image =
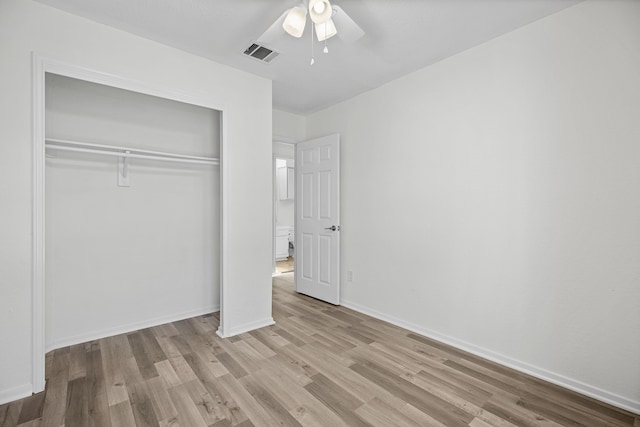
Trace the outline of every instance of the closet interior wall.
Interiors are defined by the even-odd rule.
[[[220,177],[218,166],[180,163],[143,159],[130,159],[128,169],[130,187],[118,187],[118,158],[97,154],[47,150],[45,177],[45,243],[46,263],[45,286],[45,330],[47,350],[166,322],[220,310]],[[46,137],[51,138],[207,157],[219,158],[220,136],[220,113],[214,110],[51,74],[46,74]]]

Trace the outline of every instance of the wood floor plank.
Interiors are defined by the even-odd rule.
[[[497,378],[483,373],[454,361],[448,360],[443,364],[454,369],[471,377],[478,379],[484,383],[492,385],[498,389],[503,390],[514,395],[518,395],[522,393],[521,389],[511,384],[504,382]]]
[[[239,364],[237,360],[232,357],[227,353],[221,353],[216,356],[218,359],[235,378],[240,378],[248,375],[247,371]]]
[[[262,405],[258,403],[246,389],[234,376],[230,374],[218,378],[218,380],[225,389],[232,395],[235,402],[237,402],[249,419],[255,426],[269,426],[278,425],[276,420],[269,414]]]
[[[288,344],[291,341],[288,341],[277,333],[276,334],[277,328],[264,328],[256,330],[250,332],[251,335],[273,351],[274,351],[278,348]]]
[[[222,406],[217,404],[207,390],[199,380],[195,380],[184,384],[184,385],[191,399],[195,404],[198,411],[207,425],[212,425],[226,418],[226,414]]]
[[[154,412],[160,424],[164,420],[168,420],[177,417],[177,411],[167,391],[169,387],[162,377],[156,377],[146,381],[148,395],[151,401]]]
[[[422,367],[406,359],[399,358],[393,355],[379,351],[373,351],[371,346],[362,346],[353,349],[346,353],[355,363],[372,362],[382,365],[396,375],[401,376],[410,373],[414,374],[422,370]]]
[[[13,427],[17,426],[20,415],[24,401],[23,400],[19,400],[6,404],[0,411],[0,426],[5,427]]]
[[[89,421],[88,425],[92,427],[107,426],[111,423],[110,419],[108,398],[103,369],[102,355],[99,346],[95,350],[87,353],[86,362],[86,372],[88,400],[88,411]]]
[[[198,335],[197,331],[189,319],[184,320],[177,321],[172,323],[178,331],[179,331],[181,335],[185,336],[190,335]]]
[[[263,407],[276,422],[278,425],[291,426],[302,426],[287,410],[281,403],[276,396],[270,393],[252,376],[246,376],[239,380],[240,382],[253,398],[256,401]]]
[[[160,325],[149,328],[150,330],[156,338],[164,338],[179,335],[180,333],[175,326],[171,322],[166,324]]]
[[[302,425],[306,427],[323,427],[327,426],[338,427],[348,426],[347,422],[341,418],[318,401],[314,400],[311,400],[289,412]]]
[[[289,349],[295,359],[304,361],[321,373],[345,389],[350,391],[364,401],[368,401],[377,397],[391,405],[401,407],[406,403],[382,387],[342,365],[334,363],[310,347],[305,346],[301,348],[293,347]]]
[[[65,425],[71,425],[84,426],[89,424],[88,407],[88,397],[86,379],[85,377],[75,379],[69,382],[67,393],[67,400],[65,418]]]
[[[350,367],[354,371],[392,392],[393,394],[439,421],[449,426],[466,426],[474,417],[450,404],[407,381],[398,377],[392,373],[378,365],[370,364],[362,364],[358,363]]]
[[[470,384],[465,384],[461,386],[451,382],[446,381],[426,371],[420,370],[414,377],[417,385],[428,383],[433,387],[455,395],[462,400],[469,402],[479,407],[488,401],[492,394],[484,390],[477,388]]]
[[[148,356],[154,364],[167,359],[166,355],[158,343],[156,338],[151,329],[144,329],[138,332],[142,335],[143,345],[145,349]]]
[[[356,341],[355,344],[362,343],[367,345],[375,342],[374,340],[367,337],[357,332],[351,327],[344,327],[340,326],[340,327],[335,328],[335,331],[340,334],[343,339],[350,339],[350,342],[354,343],[354,339]]]
[[[229,371],[214,353],[210,347],[202,340],[200,336],[193,336],[188,338],[189,345],[193,350],[194,353],[205,363],[207,367],[216,377],[226,375]]]
[[[262,355],[256,348],[252,346],[244,339],[235,343],[234,344],[235,349],[241,353],[246,359],[250,360],[254,368],[252,371],[256,371],[260,369],[260,362],[266,358],[275,355],[275,353],[269,349]]]
[[[243,340],[248,346],[260,356],[260,361],[265,359],[273,356],[277,354],[277,353],[267,346],[262,342],[251,335],[247,338]]]
[[[173,338],[177,335],[175,335],[165,337],[163,336],[156,337],[156,341],[168,359],[176,357],[180,357],[182,354],[174,343]],[[155,363],[160,363],[159,361]]]
[[[371,425],[380,426],[407,426],[416,427],[420,426],[439,427],[444,427],[445,425],[412,407],[406,403],[400,410],[394,407],[381,400],[375,398],[370,402],[357,409],[356,412],[360,417]]]
[[[225,351],[216,355],[220,361],[221,354],[228,362],[231,358],[236,366],[248,374],[249,373],[254,372],[260,369],[260,358],[255,356],[251,350],[245,351],[242,350],[247,350],[242,340],[238,340],[234,342],[226,340],[221,340],[220,345]]]
[[[341,310],[337,308],[331,308],[329,309],[322,310],[323,313],[327,315],[335,318],[345,323],[352,324],[359,324],[362,320],[358,317]],[[343,326],[338,326],[341,327]]]
[[[139,371],[143,379],[150,379],[159,375],[155,367],[154,362],[147,351],[145,347],[142,334],[137,332],[128,335],[128,339]]]
[[[561,425],[589,425],[595,427],[604,427],[613,425],[610,422],[595,418],[567,407],[548,400],[537,398],[521,398],[517,400],[517,405],[528,410],[533,413],[539,414]]]
[[[200,412],[191,398],[187,388],[185,384],[180,384],[180,385],[170,388],[168,392],[177,411],[177,419],[181,426],[198,427],[207,427],[208,425],[203,418]]]
[[[370,424],[358,416],[355,411],[363,404],[360,400],[323,375],[318,374],[312,378],[312,382],[305,386],[306,390],[336,414],[350,426],[370,426]]]
[[[160,377],[166,382],[168,388],[181,384],[182,382],[176,373],[170,361],[165,359],[164,361],[158,362],[155,365]]]
[[[158,425],[159,422],[151,400],[149,391],[146,382],[138,382],[127,385],[131,407],[137,427],[149,427]]]
[[[283,338],[289,342],[290,343],[297,346],[301,346],[312,340],[308,338],[309,341],[305,341],[299,337],[299,336],[304,334],[298,332],[298,336],[297,336],[286,330],[280,328],[276,328],[275,331],[277,335]]]
[[[492,425],[484,421],[479,418],[475,418],[469,423],[469,427],[492,427]]]
[[[69,370],[69,381],[72,381],[78,378],[85,377],[86,375],[86,357],[85,344],[78,344],[70,347]]]
[[[47,374],[47,381],[45,391],[45,398],[42,417],[44,426],[49,427],[60,427],[64,422],[66,407],[66,399],[68,384],[69,352],[64,349],[59,349],[54,351],[51,365],[51,369]]]
[[[309,398],[304,388],[294,380],[280,372],[270,369],[264,369],[257,372],[252,375],[259,382],[263,388],[267,389],[272,394],[278,396],[278,400],[286,410],[291,411],[305,403]]]
[[[558,426],[556,422],[549,420],[543,416],[527,410],[522,407],[517,405],[518,398],[507,394],[496,394],[487,402],[483,406],[484,410],[501,418],[517,425],[524,426]]]
[[[125,357],[129,356],[123,341],[127,337],[119,336],[115,336],[100,340],[100,349],[103,360],[105,383],[106,381],[107,394],[110,407],[119,403],[128,401],[128,394],[125,385],[124,377],[122,369],[122,362]]]
[[[174,357],[169,359],[169,361],[178,378],[180,379],[180,383],[183,384],[193,380],[197,380],[198,378],[184,358],[182,356],[178,357]]]
[[[233,398],[225,389],[220,386],[214,373],[210,371],[204,361],[196,355],[195,354],[185,355],[185,359],[199,380],[212,398],[212,404],[216,406],[215,411],[220,417],[229,419],[233,424],[237,424],[243,422],[248,419],[236,403]]]
[[[24,399],[23,403],[18,420],[18,424],[23,424],[42,417],[42,413],[44,404],[45,393],[41,392],[33,395]]]
[[[135,426],[135,420],[130,403],[126,400],[118,403],[109,407],[111,423],[111,427],[128,427]],[[64,427],[68,427],[66,423]]]

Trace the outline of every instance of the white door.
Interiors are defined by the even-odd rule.
[[[296,144],[296,210],[295,239],[296,245],[295,268],[295,277],[296,291],[336,305],[340,303],[340,172],[340,135],[336,134]]]

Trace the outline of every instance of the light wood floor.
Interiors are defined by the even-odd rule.
[[[290,256],[285,260],[280,261],[276,261],[276,271],[277,273],[281,273],[292,272],[294,269],[294,258]]]
[[[274,326],[224,340],[215,335],[219,319],[213,314],[56,350],[46,356],[47,388],[45,392],[0,407],[0,425],[5,426],[218,426],[284,425],[349,426],[490,426],[531,425],[640,426],[640,419],[631,414],[535,379],[401,329],[341,307],[336,307],[293,293],[290,274],[274,278]]]

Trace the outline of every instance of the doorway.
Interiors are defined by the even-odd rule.
[[[292,143],[274,142],[273,181],[273,202],[274,210],[273,219],[274,241],[273,275],[289,274],[294,272],[294,264],[296,246],[295,241],[295,163],[294,159],[295,147]]]

